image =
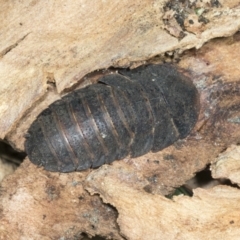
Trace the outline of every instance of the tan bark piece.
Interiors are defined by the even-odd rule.
[[[173,201],[162,196],[149,194],[145,192],[134,189],[126,185],[123,181],[119,181],[117,177],[115,178],[104,175],[92,181],[91,174],[87,177],[90,185],[88,189],[92,194],[99,193],[105,203],[111,203],[118,211],[119,216],[117,221],[119,225],[121,234],[129,240],[139,240],[146,239],[157,240],[161,239],[178,240],[206,239],[217,240],[221,239],[232,240],[238,240],[240,233],[240,191],[231,187],[223,186],[218,186],[208,190],[200,189],[194,190],[194,196],[191,198],[187,196],[182,196],[174,197]]]
[[[0,212],[0,238],[5,240],[30,239],[38,240],[43,239],[81,239],[82,233],[86,232],[90,236],[101,235],[113,239],[122,239],[118,232],[118,227],[116,223],[117,212],[110,206],[102,203],[98,196],[91,197],[84,189],[83,186],[84,179],[89,172],[64,174],[47,172],[38,168],[26,160],[21,167],[16,170],[14,174],[5,178],[1,185]]]
[[[0,158],[0,182],[8,175],[12,174],[15,170],[16,169],[16,165],[11,164],[13,163],[8,162],[3,159]]]
[[[225,152],[221,153],[211,165],[211,169],[213,178],[226,178],[232,181],[232,183],[236,183],[236,184],[240,185],[240,146],[232,145]]]

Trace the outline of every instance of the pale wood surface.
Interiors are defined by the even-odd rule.
[[[92,188],[96,189],[91,193],[99,193],[105,203],[110,203],[118,210],[119,216],[117,221],[120,227],[121,234],[128,239],[134,240],[138,240],[147,238],[153,240],[163,239],[178,240],[207,239],[216,240],[221,239],[238,240],[240,232],[239,216],[240,212],[240,190],[225,186],[218,186],[208,190],[200,189],[195,190],[192,198],[185,196],[174,197],[173,201],[158,195],[152,195],[145,192],[134,189],[125,185],[125,183],[111,177],[104,175],[101,179],[101,184],[93,184],[98,182],[96,181],[92,182]]]
[[[240,147],[235,145],[231,145],[227,150],[222,153],[212,162],[211,166],[212,176],[217,179],[222,179],[220,178],[232,180],[230,181],[234,184],[240,185],[240,178],[239,174],[240,168]]]

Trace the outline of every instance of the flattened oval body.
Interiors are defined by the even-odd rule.
[[[107,75],[99,79],[98,83],[86,87],[72,92],[52,104],[39,115],[29,128],[25,145],[26,152],[32,162],[43,167],[47,170],[52,171],[67,172],[84,170],[90,168],[95,168],[107,163],[122,159],[127,156],[136,157],[143,155],[150,151],[156,152],[172,144],[176,141],[187,136],[197,121],[199,109],[199,98],[197,90],[191,80],[176,70],[172,65],[163,64],[161,65],[150,65],[142,66],[133,70],[123,70],[116,74]]]

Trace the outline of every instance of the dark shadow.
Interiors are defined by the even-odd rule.
[[[11,147],[11,145],[4,141],[0,141],[0,157],[1,159],[7,161],[5,162],[10,162],[16,165],[20,165],[25,157],[26,157],[26,153],[22,152],[19,152],[15,150]]]

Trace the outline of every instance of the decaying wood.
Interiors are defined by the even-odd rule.
[[[10,174],[12,174],[15,170],[16,168],[17,167],[12,164],[1,158],[0,159],[0,182],[2,181],[4,177]]]
[[[114,239],[146,239],[146,233],[149,239],[205,239],[207,235],[214,239],[220,239],[219,235],[225,239],[236,239],[239,234],[239,190],[229,187],[218,186],[210,190],[195,190],[193,198],[185,197],[177,197],[172,201],[161,196],[169,193],[176,187],[181,185],[209,163],[222,158],[220,154],[232,145],[237,145],[240,141],[239,113],[240,109],[240,91],[239,64],[240,35],[236,33],[233,37],[212,40],[198,50],[190,50],[181,55],[178,63],[193,80],[197,87],[200,95],[201,107],[198,123],[188,138],[182,140],[158,153],[150,153],[135,159],[125,159],[95,170],[66,174],[48,172],[36,167],[27,158],[17,171],[2,182],[0,202],[0,239],[81,239],[83,231],[91,236],[99,235]],[[0,74],[2,81],[0,92],[0,137],[5,138],[19,149],[23,149],[24,135],[30,124],[41,110],[54,101],[65,91],[94,81],[96,73],[83,78],[87,73],[112,66],[119,67],[132,67],[148,62],[159,62],[159,55],[166,53],[176,59],[176,55],[190,48],[199,48],[211,38],[233,35],[240,27],[240,10],[238,1],[222,1],[218,4],[212,5],[218,1],[199,1],[192,7],[181,5],[174,10],[164,1],[153,1],[147,0],[131,3],[127,1],[99,1],[94,4],[86,0],[72,1],[29,1],[12,3],[1,1],[1,32],[0,37],[1,47]],[[174,12],[182,8],[187,13],[182,26],[174,17]],[[216,177],[231,177],[228,173]],[[194,10],[203,11],[200,15],[196,15]],[[234,177],[233,182],[238,183],[238,179]],[[201,17],[204,21],[196,22]]]
[[[232,183],[239,185],[240,183],[240,178],[239,174],[240,170],[240,147],[235,145],[232,145],[224,152],[219,155],[214,161],[211,165],[212,176],[217,179],[221,179],[222,178],[231,180]]]
[[[111,239],[121,239],[118,232],[118,227],[116,223],[117,213],[111,206],[103,204],[101,200],[98,196],[90,196],[83,187],[83,182],[86,176],[90,172],[64,174],[52,173],[39,169],[28,160],[12,175],[7,178],[1,185],[1,193],[3,194],[1,198],[1,217],[0,237],[4,236],[3,233],[7,234],[8,238],[1,239],[21,239],[22,236],[26,239],[60,239],[64,237],[68,239],[81,239],[81,234],[85,232],[93,236],[97,234],[107,236]]]
[[[195,190],[192,198],[185,196],[180,196],[170,200],[162,196],[148,194],[128,186],[117,178],[102,175],[101,179],[101,184],[93,184],[97,182],[90,180],[92,184],[91,187],[95,189],[92,193],[100,193],[100,194],[105,203],[111,203],[118,211],[119,216],[117,221],[120,227],[120,232],[126,239],[137,240],[148,238],[153,240],[162,239],[175,239],[179,240],[202,239],[232,239],[236,240],[239,239],[240,229],[239,219],[240,209],[239,201],[240,199],[240,190],[225,186],[218,186],[209,190],[199,189]]]

